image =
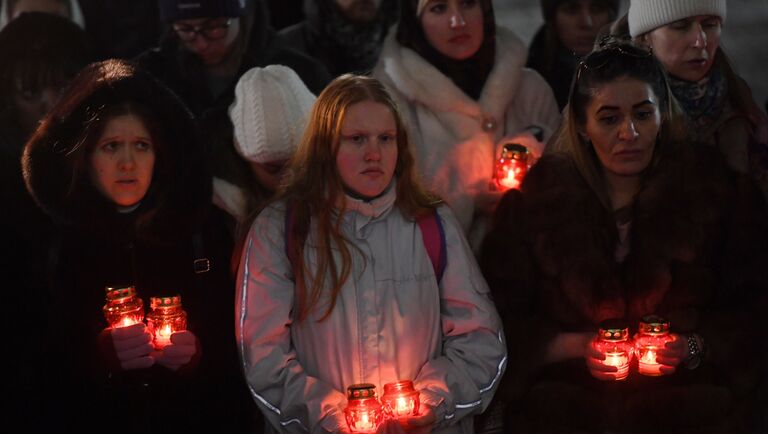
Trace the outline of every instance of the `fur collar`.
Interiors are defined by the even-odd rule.
[[[531,171],[523,184],[526,234],[547,285],[543,290],[551,293],[548,297],[565,297],[576,310],[566,315],[579,315],[572,320],[577,323],[585,319],[594,325],[607,318],[625,318],[635,321],[645,313],[665,314],[679,306],[695,305],[697,299],[708,297],[715,284],[711,260],[725,227],[723,223],[727,207],[731,182],[722,165],[706,156],[685,151],[668,156],[645,182],[633,203],[630,233],[630,252],[622,263],[616,263],[614,256],[618,235],[614,214],[605,208],[577,171],[570,158],[560,155],[544,156]]]
[[[391,30],[385,42],[380,61],[380,65],[399,92],[403,94],[412,103],[428,106],[438,113],[445,112],[455,113],[474,118],[480,123],[490,115],[497,121],[503,120],[508,105],[513,99],[521,78],[527,55],[525,45],[512,31],[499,26],[496,31],[496,62],[485,84],[479,101],[474,101],[462,91],[447,77],[415,52],[398,44],[395,38],[396,29]]]

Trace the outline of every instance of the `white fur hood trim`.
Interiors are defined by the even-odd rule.
[[[485,116],[490,115],[497,121],[502,120],[508,104],[512,101],[520,80],[527,57],[526,47],[520,39],[510,30],[497,25],[496,32],[496,57],[494,66],[484,86],[479,102],[472,100],[447,77],[411,49],[401,46],[395,38],[396,28],[391,29],[387,37],[381,56],[381,62],[384,71],[394,85],[410,102],[427,106],[436,112],[453,112],[474,118],[481,122]]]

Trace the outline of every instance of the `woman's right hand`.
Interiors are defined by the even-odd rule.
[[[618,373],[618,368],[615,366],[604,365],[605,355],[595,348],[591,339],[587,344],[584,355],[588,369],[593,377],[603,381],[610,381],[615,380]]]
[[[139,369],[151,367],[154,363],[155,359],[149,355],[153,349],[151,335],[143,322],[129,326],[111,329],[110,333],[115,353],[121,368],[125,370]]]

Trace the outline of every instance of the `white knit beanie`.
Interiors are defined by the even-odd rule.
[[[726,0],[630,0],[630,5],[628,13],[628,20],[630,33],[633,38],[659,27],[688,17],[703,15],[712,15],[720,17],[724,23],[726,16]]]
[[[417,11],[417,16],[421,16],[421,15],[429,0],[419,0],[417,6],[416,13]]]
[[[262,163],[285,160],[291,157],[297,147],[310,112],[316,98],[292,69],[281,65],[270,65],[264,68],[254,68],[246,72],[237,83],[235,90],[235,98],[229,109],[229,115],[234,127],[235,146],[240,155],[250,161]]]

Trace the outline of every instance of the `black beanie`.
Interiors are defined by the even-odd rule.
[[[159,0],[160,11],[160,15],[163,21],[168,22],[173,22],[178,20],[189,19],[227,17],[238,17],[243,15],[245,9],[244,0]]]
[[[541,0],[540,3],[541,3],[542,13],[544,19],[548,24],[554,21],[555,13],[560,4],[564,3],[567,0]],[[613,19],[615,19],[619,9],[619,0],[597,0],[602,1],[609,7],[613,10]]]

